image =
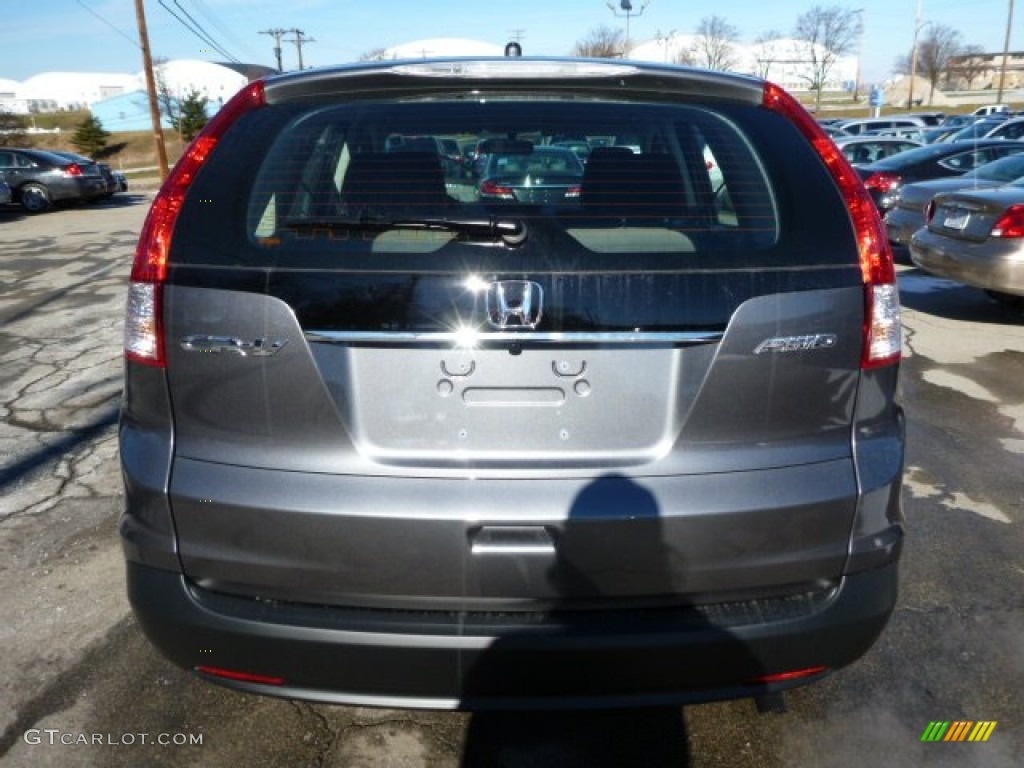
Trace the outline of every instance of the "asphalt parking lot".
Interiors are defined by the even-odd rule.
[[[858,664],[788,696],[787,713],[759,715],[750,701],[650,710],[571,713],[477,714],[377,710],[305,704],[246,696],[199,682],[158,657],[142,636],[127,607],[116,521],[122,503],[115,436],[120,394],[122,313],[131,255],[150,198],[133,192],[104,203],[30,217],[13,208],[0,211],[0,642],[0,764],[15,766],[743,766],[974,766],[990,768],[1018,767],[1024,746],[1024,532],[1024,318],[1009,314],[975,291],[903,267],[900,277],[908,350],[903,366],[903,394],[908,416],[908,466],[904,494],[908,532],[899,605],[881,640]],[[922,735],[936,721],[996,722],[985,743],[923,742]]]

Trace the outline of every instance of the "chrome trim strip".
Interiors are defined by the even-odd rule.
[[[426,344],[448,344],[472,347],[475,343],[518,342],[537,344],[579,343],[588,344],[625,344],[638,343],[675,344],[695,344],[721,341],[725,332],[564,332],[400,332],[378,331],[331,331],[311,329],[304,333],[306,341],[328,343]]]

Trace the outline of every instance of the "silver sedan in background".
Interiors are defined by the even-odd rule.
[[[959,191],[936,196],[928,207],[927,226],[917,231],[910,241],[911,259],[916,266],[933,274],[985,290],[990,297],[1014,309],[1024,308],[1024,180],[1008,185],[984,191]]]

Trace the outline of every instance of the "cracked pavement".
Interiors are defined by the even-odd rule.
[[[28,218],[11,209],[0,211],[0,627],[0,765],[7,766],[443,766],[713,766],[862,768],[865,764],[1000,768],[1018,765],[1024,746],[1020,713],[1024,711],[1024,472],[1024,319],[1010,316],[976,292],[908,269],[900,272],[908,345],[903,372],[909,439],[905,507],[908,529],[899,606],[878,643],[860,662],[788,697],[787,715],[758,715],[749,700],[673,709],[566,713],[464,714],[337,707],[254,697],[203,683],[164,661],[144,639],[128,609],[116,523],[122,499],[115,434],[121,384],[121,335],[124,297],[135,240],[149,200],[131,193],[104,204]],[[920,737],[930,720],[998,720],[990,741],[983,744],[921,744]],[[200,745],[139,744],[140,735],[182,734],[203,739]],[[114,743],[61,745],[61,734],[122,739]],[[30,743],[25,734],[57,734],[57,743]]]

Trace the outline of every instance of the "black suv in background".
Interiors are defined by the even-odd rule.
[[[121,521],[130,599],[143,630],[166,656],[205,679],[264,694],[342,703],[443,708],[617,706],[770,695],[848,665],[869,649],[894,608],[903,526],[899,507],[905,425],[896,397],[901,330],[892,256],[876,210],[855,172],[800,104],[778,87],[755,79],[677,67],[606,61],[514,58],[387,62],[289,74],[252,83],[223,108],[186,152],[152,204],[133,265],[127,313],[125,394],[119,434],[127,506]],[[478,177],[403,138],[425,136],[483,148],[525,168],[506,195],[483,196]],[[536,195],[549,170],[529,160],[570,135],[588,143],[586,165],[572,194]]]

